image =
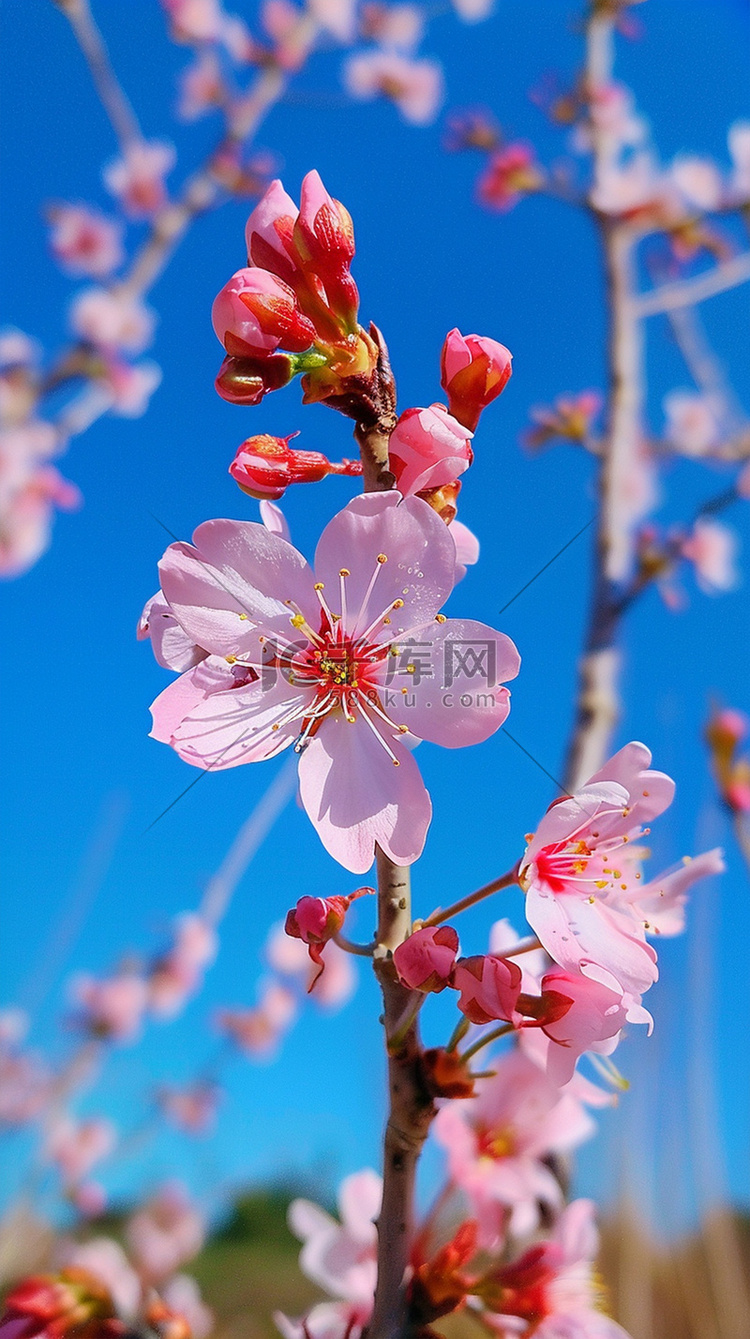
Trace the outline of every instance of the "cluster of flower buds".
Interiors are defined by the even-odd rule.
[[[300,898],[295,907],[288,912],[284,930],[289,937],[302,940],[308,947],[310,959],[319,969],[308,987],[309,993],[324,970],[325,964],[322,955],[325,945],[335,938],[343,928],[345,917],[352,902],[360,897],[375,893],[372,887],[364,887],[347,896],[335,896],[327,898],[308,896]]]
[[[303,179],[299,211],[278,180],[273,181],[245,226],[249,266],[238,271],[217,295],[212,312],[214,328],[227,353],[216,383],[218,392],[231,403],[257,404],[267,392],[281,387],[303,372],[306,403],[325,400],[358,418],[355,401],[371,387],[378,359],[377,343],[358,325],[358,291],[349,267],[355,251],[352,221],[347,209],[328,194],[316,170]]]
[[[254,498],[274,500],[280,499],[290,484],[317,482],[331,474],[357,476],[362,474],[361,462],[346,459],[338,463],[329,461],[322,453],[289,449],[289,442],[295,434],[282,438],[261,434],[246,439],[239,448],[229,468],[229,472],[243,492]]]
[[[107,1336],[125,1335],[125,1326],[117,1317],[112,1297],[99,1279],[82,1269],[71,1267],[58,1274],[32,1276],[24,1279],[7,1295],[0,1323],[0,1334],[8,1339],[33,1339],[37,1336],[54,1339],[75,1335],[77,1339],[103,1339]]]
[[[750,814],[750,756],[737,756],[738,747],[750,732],[750,721],[744,713],[734,709],[722,709],[713,713],[706,727],[705,736],[711,753],[714,770],[722,799],[734,814]]]
[[[501,212],[508,212],[525,196],[540,190],[544,183],[544,177],[532,147],[519,142],[498,149],[490,154],[486,167],[477,184],[477,193],[480,203],[486,207]]]

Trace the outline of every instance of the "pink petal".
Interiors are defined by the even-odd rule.
[[[558,964],[570,972],[585,971],[587,964],[596,964],[610,973],[623,990],[642,995],[657,978],[656,955],[651,946],[638,936],[636,922],[602,903],[572,894],[557,894],[532,886],[528,891],[526,902],[526,917],[546,949]]]
[[[414,736],[451,748],[468,746],[484,741],[502,725],[510,710],[510,693],[499,684],[517,676],[521,658],[510,638],[482,623],[471,620],[448,619],[412,629],[406,641],[398,643],[399,665],[411,655],[409,648],[413,641],[415,674],[397,673],[394,690],[407,689],[395,710],[399,724],[405,723]],[[385,691],[386,709],[392,693]]]
[[[285,716],[309,703],[312,697],[309,691],[294,691],[281,679],[270,690],[260,682],[226,692],[214,693],[196,706],[175,728],[170,742],[183,760],[199,767],[222,770],[245,763],[261,761],[274,756],[287,747],[298,737],[301,728],[302,710],[288,723],[282,723]]]
[[[253,623],[294,640],[296,634],[289,623],[295,609],[285,602],[290,600],[318,624],[318,604],[313,591],[313,574],[302,554],[260,524],[219,519],[204,523],[194,532],[194,546],[177,542],[167,550],[159,566],[163,591],[179,622],[197,644],[222,655],[242,653],[255,639]]]
[[[167,602],[160,591],[147,602],[140,619],[137,634],[139,639],[150,638],[155,659],[161,666],[180,672],[190,669],[206,657],[207,652],[195,644],[179,624]]]
[[[650,750],[642,743],[634,741],[624,746],[590,779],[589,784],[601,781],[617,781],[630,792],[630,825],[634,827],[649,822],[664,811],[671,803],[674,796],[675,782],[664,773],[649,770],[652,756]]]
[[[347,569],[352,574],[345,578],[348,613],[347,626],[362,633],[379,614],[387,612],[394,601],[403,600],[405,606],[393,612],[391,624],[372,634],[373,640],[385,640],[435,616],[454,587],[455,547],[445,524],[425,502],[417,498],[402,499],[396,491],[359,495],[327,525],[320,539],[315,555],[315,577],[324,583],[326,596],[335,612],[341,612],[339,599],[340,569]],[[378,568],[378,576],[365,608],[361,608],[371,577]],[[386,555],[388,562],[377,564],[378,555]]]
[[[355,873],[366,873],[373,861],[376,842],[396,864],[409,865],[421,855],[432,812],[429,797],[412,754],[395,738],[388,741],[399,763],[397,767],[362,719],[352,724],[339,712],[329,714],[304,750],[299,765],[300,795],[305,809],[328,852],[346,868]]]
[[[224,661],[214,657],[209,657],[168,685],[151,705],[153,725],[150,735],[161,742],[171,743],[174,732],[182,722],[209,694],[231,689],[235,682],[229,666]]]
[[[338,1204],[341,1220],[349,1233],[367,1243],[371,1242],[373,1237],[372,1228],[381,1208],[383,1185],[381,1176],[372,1169],[366,1168],[345,1178],[339,1187]]]

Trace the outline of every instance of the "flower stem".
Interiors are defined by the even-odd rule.
[[[494,893],[517,883],[519,867],[517,863],[511,870],[497,879],[485,885],[475,892],[451,905],[446,909],[438,908],[423,922],[423,926],[433,926],[438,925],[453,917]]]
[[[487,1045],[500,1038],[513,1032],[514,1030],[512,1023],[505,1023],[500,1026],[492,1030],[479,1039],[464,1051],[461,1055],[461,1060],[466,1061],[471,1058]]]

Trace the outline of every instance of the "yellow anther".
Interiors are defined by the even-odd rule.
[[[292,626],[296,628],[302,628],[305,624],[306,620],[303,614],[299,613],[291,617],[290,621]]]
[[[404,602],[402,598],[398,598],[393,602],[392,609],[399,609],[404,606]]]
[[[406,667],[406,672],[411,674],[415,674],[415,668],[416,668],[414,664],[408,664]]]
[[[233,655],[229,655],[225,657],[226,663],[231,665],[236,663],[237,657]]]
[[[607,887],[607,880],[595,880],[595,884],[598,888],[603,889]]]
[[[274,723],[271,727],[272,732],[278,731],[280,727],[278,723]]]
[[[393,759],[393,765],[397,767],[400,766],[400,761],[397,759]]]
[[[401,724],[397,727],[399,732],[400,733],[408,733],[408,725]]]
[[[382,564],[388,562],[387,555],[383,554],[379,554],[377,557],[377,563]]]
[[[435,620],[439,623],[443,623],[447,621],[447,617],[443,614],[437,614]]]
[[[615,870],[613,872],[615,880],[616,879],[621,879],[622,875],[621,871]]]
[[[529,832],[524,835],[524,839],[527,844],[533,840],[535,834],[533,832]]]
[[[342,577],[347,577],[351,574],[349,569],[343,568],[339,570],[339,575]]]
[[[402,695],[406,695],[408,693],[408,689],[406,687],[402,687],[401,691]]]
[[[592,895],[587,899],[590,904],[594,904],[595,902],[595,897]]]
[[[245,620],[245,622],[248,618],[248,615],[245,613],[239,613],[239,616],[240,620]]]
[[[314,588],[317,592],[324,589],[324,583],[320,582],[314,584]]]
[[[386,616],[382,620],[384,624],[388,625],[392,622],[390,618]]]

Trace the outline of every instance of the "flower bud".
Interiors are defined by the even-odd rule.
[[[35,1336],[53,1336],[57,1339],[70,1335],[80,1339],[98,1339],[123,1333],[125,1328],[117,1319],[111,1295],[101,1282],[87,1271],[76,1267],[70,1267],[57,1274],[31,1276],[18,1283],[7,1296],[0,1322],[0,1333],[20,1339],[31,1339]]]
[[[274,180],[248,218],[245,231],[249,265],[258,266],[278,276],[290,285],[297,268],[292,241],[294,226],[299,211],[279,180]]]
[[[323,947],[342,929],[347,911],[352,902],[362,896],[375,893],[372,887],[364,887],[349,896],[335,896],[328,898],[305,896],[299,899],[295,907],[288,912],[284,929],[290,937],[300,939],[307,944],[310,958],[320,969],[309,986],[309,994],[325,967],[322,955]]]
[[[359,461],[345,460],[339,463],[330,462],[322,453],[291,450],[288,445],[292,437],[279,438],[264,434],[249,438],[240,446],[228,471],[245,493],[255,498],[278,500],[291,483],[317,482],[332,473],[354,476],[361,474],[362,467]]]
[[[512,355],[506,347],[489,338],[475,335],[462,336],[455,327],[446,337],[441,356],[441,384],[446,392],[451,415],[468,429],[475,430],[483,409],[501,394],[511,375]]]
[[[250,406],[258,404],[266,393],[282,387],[291,381],[296,371],[294,361],[286,355],[279,353],[266,358],[238,358],[229,356],[225,358],[215,381],[215,388],[221,397],[231,403]]]
[[[425,927],[415,931],[393,951],[393,960],[401,983],[409,988],[427,993],[442,991],[447,986],[454,967],[459,945],[458,934],[451,926]]]
[[[405,496],[448,485],[469,467],[473,458],[470,441],[473,434],[465,428],[439,403],[429,407],[408,409],[400,416],[389,440],[389,461],[400,492]]]
[[[271,354],[280,347],[291,352],[303,352],[314,344],[316,337],[315,327],[301,311],[294,291],[280,279],[263,269],[246,268],[236,272],[213,301],[212,320],[215,332],[229,354],[237,357],[262,358]]]
[[[312,271],[323,280],[328,307],[341,319],[350,331],[356,330],[359,301],[358,290],[348,268],[355,253],[354,235],[351,217],[345,207],[328,194],[317,171],[311,171],[304,178],[301,189],[300,210],[294,226],[294,247],[303,268]]]
[[[468,1063],[463,1060],[456,1050],[452,1051],[440,1047],[426,1050],[423,1054],[422,1063],[426,1084],[431,1094],[437,1098],[462,1099],[474,1096],[475,1080],[470,1071]]]
[[[495,955],[480,955],[459,960],[454,970],[451,985],[460,992],[458,1007],[472,1023],[483,1024],[494,1020],[505,1019],[513,1023],[517,1018],[517,1001],[521,989],[522,975],[520,967],[514,962]]]

